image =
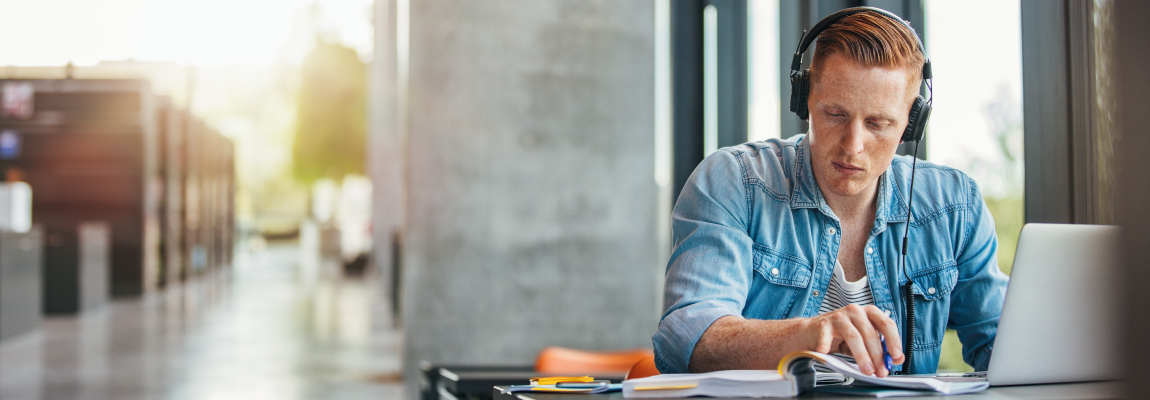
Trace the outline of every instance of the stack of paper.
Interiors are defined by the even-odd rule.
[[[700,396],[723,397],[792,397],[799,394],[797,389],[791,382],[774,370],[730,370],[699,374],[666,374],[628,380],[623,383],[623,392],[625,398],[659,398]]]

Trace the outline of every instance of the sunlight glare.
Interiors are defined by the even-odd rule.
[[[166,61],[203,66],[296,64],[309,49],[316,33],[321,32],[358,50],[364,59],[371,59],[371,0],[98,0],[0,0],[0,14],[8,16],[0,27],[0,36],[20,39],[0,41],[0,65],[63,65],[70,61],[76,65],[93,65],[103,60],[128,60]]]

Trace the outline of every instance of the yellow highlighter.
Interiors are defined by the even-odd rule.
[[[589,376],[584,376],[582,377],[535,377],[530,379],[530,384],[535,385],[554,385],[561,382],[590,382],[594,381],[594,378]]]

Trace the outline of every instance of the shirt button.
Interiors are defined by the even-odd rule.
[[[819,290],[815,289],[814,291],[813,289],[812,296],[814,297],[818,297],[820,293]]]
[[[779,274],[779,270],[776,268],[772,268],[771,272],[770,270],[771,275],[777,276]]]
[[[868,247],[867,252],[869,254],[873,254],[874,250],[873,247]]]
[[[831,227],[827,229],[827,233],[831,235],[833,235],[836,233],[836,229],[832,227]]]
[[[888,310],[884,310],[884,313],[888,318],[891,314],[891,310],[887,309]]]
[[[932,294],[932,295],[936,293],[936,289],[933,287],[931,287],[927,289],[928,294]]]

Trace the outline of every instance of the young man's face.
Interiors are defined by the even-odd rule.
[[[809,135],[814,173],[821,189],[843,197],[851,197],[861,194],[872,195],[878,179],[891,163],[908,120],[909,111],[917,92],[917,85],[911,85],[907,70],[902,68],[868,67],[841,53],[834,53],[820,60],[818,78],[814,79],[808,101],[811,134]]]

